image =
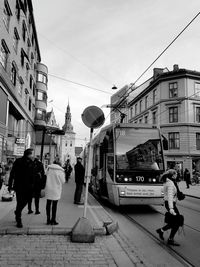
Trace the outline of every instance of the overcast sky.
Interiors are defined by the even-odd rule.
[[[48,101],[54,100],[48,104],[49,109],[53,107],[58,124],[63,127],[66,108],[69,99],[72,115],[72,121],[77,139],[89,138],[89,130],[82,124],[81,115],[84,109],[90,105],[96,105],[100,107],[110,102],[111,87],[115,84],[119,89],[125,85],[135,81],[145,69],[183,28],[200,10],[200,4],[199,0],[124,0],[33,0],[34,13],[41,54],[42,62],[48,66],[49,74],[90,86],[108,92],[104,93],[70,83],[49,75],[48,90]],[[153,67],[166,67],[171,71],[173,64],[179,64],[179,67],[200,71],[200,15],[180,37],[155,64],[140,81],[138,85],[152,76]],[[83,140],[77,140],[77,145],[85,144]],[[103,108],[106,117],[109,113],[109,109]]]

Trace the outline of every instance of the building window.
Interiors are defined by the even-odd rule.
[[[31,76],[30,74],[29,86],[32,91],[33,81],[32,74]]]
[[[31,111],[32,106],[32,102],[30,97],[29,99],[29,111]]]
[[[33,84],[33,96],[37,95],[36,94],[36,86],[37,85]]]
[[[28,99],[28,95],[29,93],[27,89],[25,89],[25,95],[24,104],[27,105]]]
[[[139,121],[139,123],[142,123],[142,118],[140,118]]]
[[[18,22],[20,19],[20,8],[19,1],[17,0],[16,3],[16,11],[15,11]]]
[[[16,63],[12,63],[11,68],[11,81],[15,87],[16,84],[17,72],[17,70],[15,64]]]
[[[10,19],[11,15],[12,15],[11,10],[7,1],[7,0],[4,1],[3,16],[3,20],[7,30],[9,30]]]
[[[142,100],[140,100],[139,105],[140,114],[142,111]]]
[[[174,98],[178,96],[178,83],[176,82],[172,83],[169,83],[169,98]]]
[[[31,43],[32,41],[32,46],[34,46],[34,34],[32,32]]]
[[[136,124],[137,124],[137,120],[133,122],[135,123]]]
[[[200,150],[200,133],[196,133],[196,149],[199,150]]]
[[[39,100],[44,101],[45,99],[45,94],[43,92],[39,91],[37,91],[37,98],[36,96],[37,100]]]
[[[155,110],[152,114],[152,122],[153,124],[157,124],[157,115]]]
[[[168,135],[169,139],[168,137],[169,141],[169,149],[179,149],[180,147],[180,137],[178,132],[172,132],[174,133],[169,133]]]
[[[14,29],[13,42],[13,46],[16,53],[17,53],[19,40],[19,36],[16,28]]]
[[[18,92],[19,95],[22,96],[23,88],[23,83],[24,83],[22,78],[20,77],[19,79]]]
[[[40,72],[38,72],[37,75],[37,81],[40,82],[47,84],[47,76]]]
[[[195,97],[200,97],[200,83],[195,82]]]
[[[153,104],[157,103],[156,102],[157,90],[158,89],[153,90]]]
[[[0,58],[0,62],[5,69],[6,69],[7,65],[9,51],[7,46],[4,40],[3,39],[1,43]]]
[[[145,109],[149,108],[148,107],[148,96],[146,96],[145,99]]]
[[[196,122],[200,123],[200,107],[196,107]]]
[[[27,41],[27,52],[28,58],[29,56],[31,45],[29,38]]]
[[[178,107],[170,107],[169,110],[169,122],[171,123],[178,122]]]
[[[67,147],[68,143],[66,140],[65,146]]]
[[[31,66],[33,69],[33,65],[34,57],[33,53],[31,53]]]
[[[148,122],[148,116],[147,114],[144,118],[145,124],[149,123]]]
[[[44,110],[40,109],[36,109],[36,119],[41,120],[45,120],[46,116],[46,112]]]
[[[70,145],[72,148],[72,141],[70,141]]]
[[[25,43],[26,37],[26,33],[27,31],[25,21],[23,21],[22,26],[22,37]]]
[[[35,117],[35,106],[36,105],[32,104],[32,116]]]
[[[28,63],[26,65],[26,78],[28,81],[29,68],[30,70]]]
[[[137,113],[137,104],[135,104],[135,116]]]
[[[130,118],[134,117],[133,116],[133,107],[131,107],[130,110]]]

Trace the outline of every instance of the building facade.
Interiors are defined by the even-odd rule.
[[[40,53],[31,0],[2,0],[0,3],[0,161],[5,161],[11,158],[15,158],[22,155],[24,150],[29,147],[35,147],[35,126],[45,126],[45,120],[47,96],[47,67],[41,63],[41,58]]]
[[[164,151],[166,167],[169,168],[176,168],[180,173],[182,175],[184,169],[188,168],[192,174],[195,170],[200,170],[200,72],[184,69],[180,69],[178,65],[174,65],[172,72],[167,69],[154,69],[153,77],[150,78],[145,87],[143,85],[143,90],[138,86],[139,91],[138,95],[130,96],[128,105],[129,113],[128,121],[132,123],[146,123],[156,125],[160,128],[162,136],[168,140],[168,149]]]
[[[75,132],[73,131],[73,127],[71,121],[71,113],[69,104],[68,104],[65,116],[65,123],[63,127],[63,131],[65,132],[65,135],[61,136],[61,147],[60,151],[61,155],[61,161],[63,165],[65,163],[67,159],[69,159],[71,164],[75,164],[76,160],[75,153]]]

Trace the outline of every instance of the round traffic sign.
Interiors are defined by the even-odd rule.
[[[85,125],[90,128],[97,128],[104,124],[105,119],[103,111],[98,107],[96,106],[88,106],[84,111],[82,115],[82,120]]]

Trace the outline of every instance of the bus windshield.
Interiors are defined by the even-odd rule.
[[[116,128],[115,134],[116,140],[116,166],[117,170],[158,170],[163,171],[164,169],[163,158],[161,146],[161,141],[159,135],[158,129],[138,128]]]

